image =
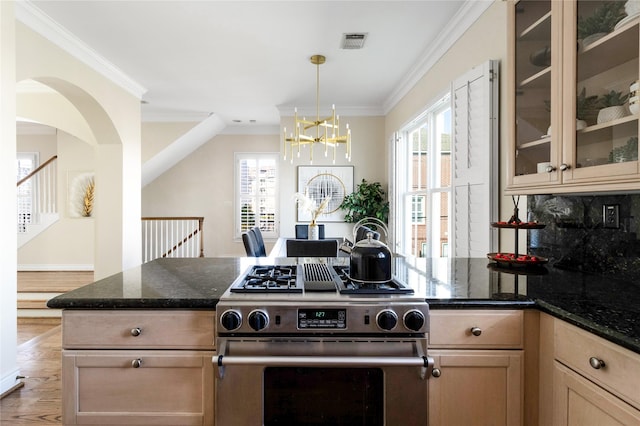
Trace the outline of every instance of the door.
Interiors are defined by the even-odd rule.
[[[514,351],[492,350],[431,350],[430,354],[434,359],[434,376],[429,381],[429,426],[465,425],[470,426],[502,425],[509,426],[522,424],[522,393],[521,389],[522,379],[523,352],[519,350]]]

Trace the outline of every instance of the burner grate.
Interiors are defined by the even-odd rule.
[[[230,289],[233,292],[243,292],[266,293],[274,292],[295,293],[299,293],[303,290],[298,283],[296,266],[255,266],[250,268],[246,274]]]

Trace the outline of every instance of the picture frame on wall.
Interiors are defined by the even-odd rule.
[[[344,221],[345,212],[338,208],[345,197],[353,192],[354,180],[354,166],[298,166],[298,182],[297,191],[301,193],[306,194],[311,198],[319,205],[327,196],[331,196],[325,213],[319,217],[319,222],[340,222]],[[298,206],[297,211],[297,222],[310,222],[311,218],[311,214]]]

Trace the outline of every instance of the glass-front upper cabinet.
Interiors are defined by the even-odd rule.
[[[640,178],[638,156],[639,78],[640,0],[522,0],[510,2],[509,13],[510,36],[509,53],[510,96],[509,103],[511,129],[507,193],[584,192],[637,189]]]
[[[565,146],[563,158],[567,168],[562,177],[563,183],[570,184],[585,182],[597,183],[615,179],[623,183],[625,179],[637,179],[638,169],[638,115],[639,43],[640,1],[610,0],[606,1],[580,0],[565,3],[565,15],[571,18],[566,27],[565,50],[574,47],[575,51],[569,55],[564,77],[565,85],[564,96],[573,107],[564,111],[563,123],[566,127],[564,134]]]
[[[510,3],[509,16],[509,23],[511,27],[509,45],[509,56],[512,60],[509,65],[510,87],[509,108],[511,116],[510,122],[514,124],[510,133],[510,137],[513,150],[508,166],[514,185],[547,184],[558,179],[558,172],[551,170],[552,165],[557,163],[559,152],[557,145],[560,135],[560,127],[555,124],[560,119],[556,105],[560,105],[559,81],[561,77],[561,68],[559,63],[561,44],[553,29],[562,12],[559,2],[548,0],[522,0]]]

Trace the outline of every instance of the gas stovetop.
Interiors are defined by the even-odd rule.
[[[230,292],[235,293],[293,293],[314,292],[333,293],[337,292],[348,295],[403,294],[413,294],[413,289],[395,279],[382,283],[363,283],[354,281],[349,278],[349,266],[330,266],[325,264],[310,263],[294,265],[260,265],[252,266],[231,285]]]

